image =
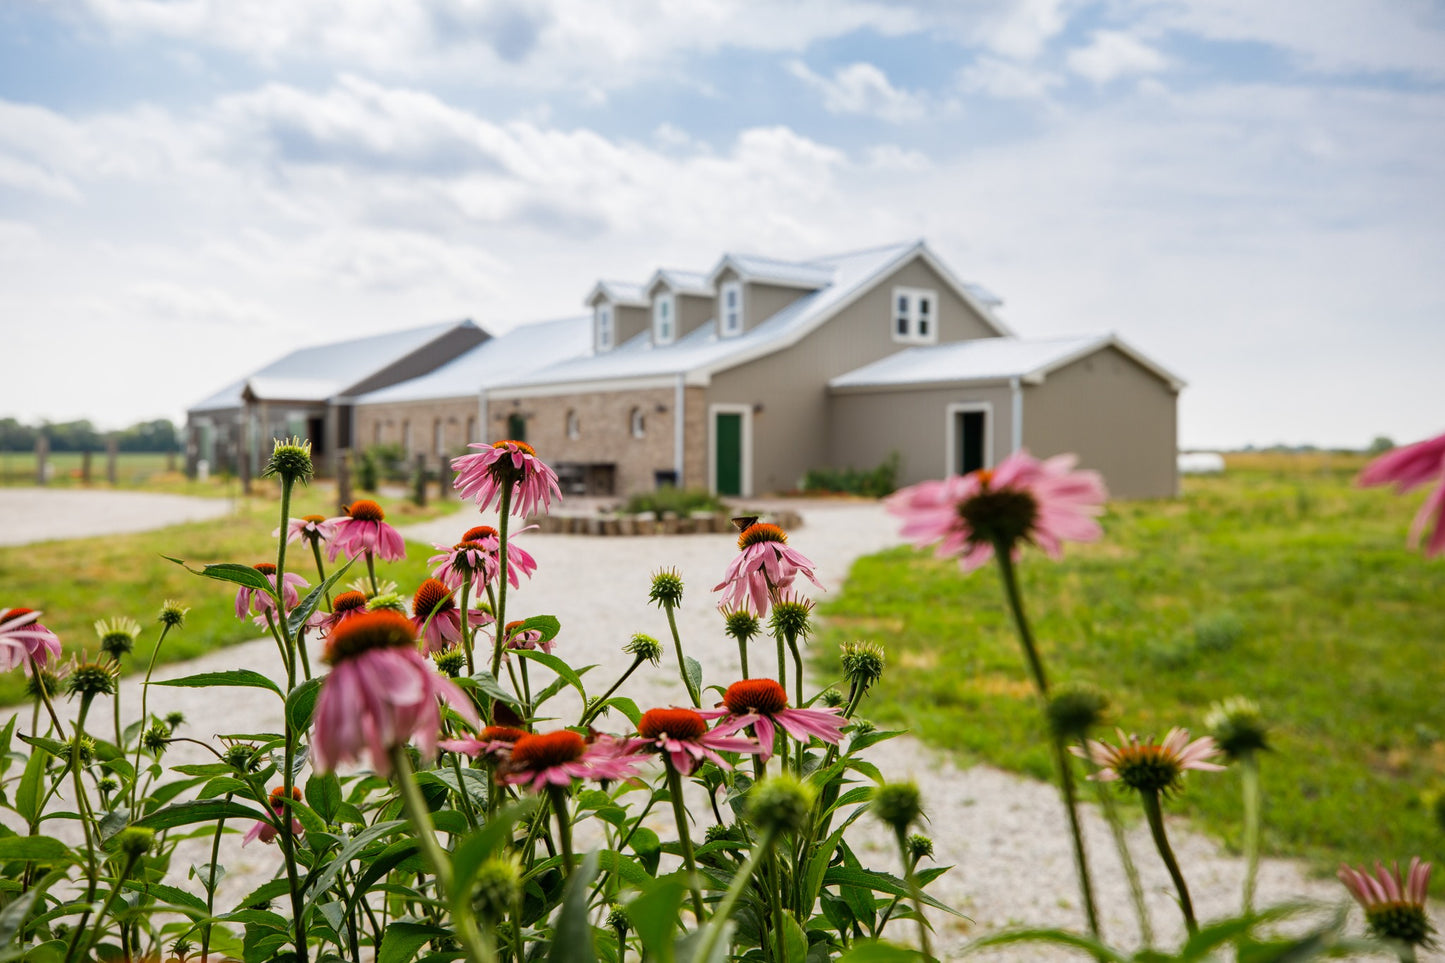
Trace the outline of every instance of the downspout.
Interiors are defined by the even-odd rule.
[[[1019,377],[1012,377],[1010,382],[1012,408],[1011,415],[1011,453],[1020,450],[1023,446],[1023,404],[1021,383]]]
[[[676,481],[678,488],[684,487],[685,421],[685,390],[684,375],[680,373],[676,377],[674,409],[674,469]]]

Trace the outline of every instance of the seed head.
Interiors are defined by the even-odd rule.
[[[1254,753],[1268,749],[1268,726],[1257,703],[1243,696],[1235,696],[1214,704],[1205,717],[1205,727],[1228,759],[1235,760],[1249,756]]]
[[[606,926],[618,933],[622,938],[630,928],[631,923],[625,909],[620,904],[611,904],[605,920]]]
[[[347,586],[348,591],[358,592],[368,599],[373,596],[371,583],[368,576],[363,575],[350,581]],[[394,594],[398,592],[398,585],[395,581],[382,579],[378,581],[376,595],[383,595]]]
[[[922,814],[921,793],[916,783],[910,781],[884,784],[875,789],[872,802],[872,811],[879,820],[890,826],[901,836]]]
[[[521,877],[519,864],[514,858],[492,857],[481,864],[477,871],[473,887],[473,907],[477,915],[494,924],[509,914],[521,893]]]
[[[932,839],[921,834],[912,834],[907,837],[906,844],[910,857],[915,863],[924,858],[932,858],[934,853],[934,844]]]
[[[274,445],[272,454],[262,473],[262,477],[278,476],[285,482],[301,481],[305,485],[315,472],[311,456],[311,443],[294,437],[286,440],[276,439]]]
[[[466,659],[464,651],[459,647],[454,646],[450,648],[433,654],[432,658],[438,670],[449,678],[457,678],[464,668]]]
[[[792,776],[785,774],[768,779],[753,786],[749,794],[747,813],[750,821],[765,831],[770,829],[780,833],[791,833],[800,831],[806,826],[813,807],[814,794],[812,789]]]
[[[99,620],[93,624],[99,640],[101,650],[113,660],[118,662],[122,656],[128,654],[133,650],[137,636],[141,630],[141,626],[135,620],[125,616],[120,616],[107,620]]]
[[[183,625],[189,608],[181,605],[178,601],[167,599],[163,603],[158,616],[158,621],[168,628],[177,628]]]
[[[167,727],[172,733],[185,723],[185,719],[184,714],[178,711],[174,711],[167,714],[164,718],[165,723]]]
[[[242,742],[228,744],[223,754],[225,762],[238,772],[247,773],[258,771],[260,767],[260,760],[258,751],[256,746]]]
[[[88,766],[93,761],[95,754],[95,741],[91,736],[81,735],[78,740],[73,737],[65,743],[68,758],[72,752],[77,752],[82,767]]]
[[[632,636],[628,643],[624,645],[624,651],[630,653],[639,661],[647,660],[655,666],[659,664],[663,648],[662,644],[655,638],[645,634],[639,633]]]
[[[857,717],[852,720],[849,728],[854,737],[871,733],[876,731],[877,727],[875,723],[865,718]]]
[[[1087,737],[1094,728],[1104,722],[1110,710],[1110,700],[1102,690],[1086,683],[1067,683],[1058,687],[1050,696],[1047,707],[1048,722],[1055,734],[1068,741],[1080,741]]]
[[[67,691],[73,696],[78,694],[84,699],[89,699],[99,695],[111,695],[115,693],[116,682],[113,666],[96,663],[84,663],[75,667],[66,680]]]
[[[155,834],[152,829],[136,826],[130,826],[117,833],[113,840],[114,849],[131,860],[137,860],[147,854],[153,846]]]
[[[843,644],[841,658],[842,668],[850,683],[862,691],[866,691],[880,679],[886,665],[884,650],[880,644],[864,641]]]
[[[745,608],[728,609],[723,607],[722,612],[725,622],[725,634],[741,642],[746,643],[760,631],[759,619]]]
[[[658,605],[673,608],[679,606],[683,596],[683,582],[679,572],[674,569],[663,569],[653,573],[649,600]]]
[[[810,615],[814,605],[812,601],[804,597],[790,594],[775,599],[770,616],[770,627],[775,635],[780,634],[786,639],[796,641],[810,637],[812,629]]]
[[[145,749],[158,757],[167,749],[171,731],[164,723],[153,723],[144,733],[142,737],[142,743]]]
[[[407,600],[400,594],[393,591],[379,594],[368,599],[366,608],[370,611],[384,610],[393,611],[405,615],[407,611]]]
[[[116,779],[107,775],[97,781],[97,789],[104,795],[115,792],[118,787],[118,783]]]
[[[818,700],[823,706],[831,708],[841,707],[845,701],[844,695],[835,688],[830,687],[819,694]]]
[[[26,693],[32,699],[38,700],[42,699],[42,687],[45,695],[53,695],[60,691],[63,681],[61,677],[48,669],[42,668],[38,676],[31,674],[26,674]]]

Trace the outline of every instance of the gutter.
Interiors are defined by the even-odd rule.
[[[1011,419],[1011,436],[1012,452],[1018,452],[1023,446],[1023,403],[1021,386],[1019,377],[1012,377],[1010,381],[1011,400],[1012,404]]]

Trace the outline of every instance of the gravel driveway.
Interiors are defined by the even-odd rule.
[[[51,540],[147,531],[171,525],[220,517],[230,512],[231,504],[228,500],[153,493],[76,489],[0,488],[0,545],[11,546]]]

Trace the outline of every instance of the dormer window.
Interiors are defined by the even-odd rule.
[[[720,327],[720,334],[725,337],[741,333],[743,328],[742,299],[742,284],[738,281],[729,281],[721,286],[719,311]]]
[[[599,351],[610,350],[613,346],[614,338],[613,315],[613,307],[607,303],[600,303],[595,310],[596,346]]]
[[[937,342],[937,293],[932,290],[899,287],[893,289],[892,308],[890,323],[894,342],[930,344]]]
[[[675,299],[673,294],[657,294],[653,308],[654,334],[654,343],[659,345],[668,344],[674,340],[676,331],[675,306]]]

